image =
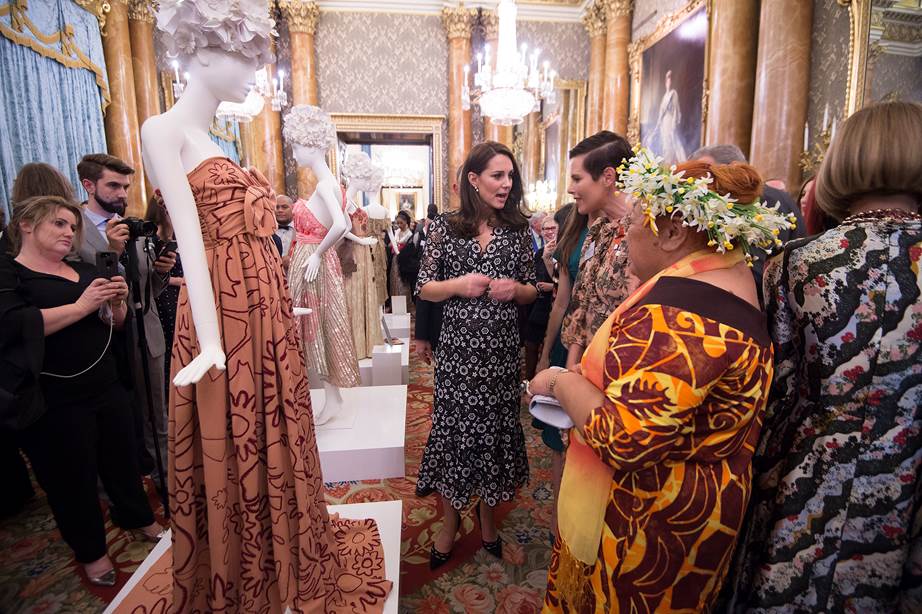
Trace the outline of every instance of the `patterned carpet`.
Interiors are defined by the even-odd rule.
[[[335,504],[403,499],[403,518],[401,551],[400,612],[427,614],[497,612],[503,614],[529,614],[539,612],[550,554],[549,528],[551,516],[550,459],[524,409],[523,415],[532,479],[515,500],[499,508],[500,532],[504,540],[504,561],[497,560],[480,548],[480,538],[472,513],[465,514],[452,561],[434,573],[428,570],[428,556],[433,536],[439,529],[435,495],[419,500],[414,494],[416,470],[429,432],[432,395],[432,370],[414,358],[411,362],[407,415],[406,458],[406,478],[328,484],[328,501]],[[103,590],[88,585],[80,574],[68,548],[61,540],[42,492],[18,516],[0,522],[0,613],[99,613],[145,557],[151,546],[130,541],[130,537],[112,524],[107,525],[110,554],[119,570],[119,587]]]

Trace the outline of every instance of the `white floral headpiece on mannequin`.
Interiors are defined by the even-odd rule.
[[[375,168],[369,156],[364,152],[350,152],[343,163],[342,172],[343,177],[347,180],[349,185],[358,189],[364,191],[369,183],[374,172]]]
[[[257,59],[259,66],[274,62],[274,56],[271,50],[271,37],[276,35],[274,21],[270,16],[267,0],[160,0],[157,15],[158,38],[165,48],[167,59],[192,56],[199,50],[205,48],[215,48]]]
[[[318,107],[310,105],[296,105],[283,117],[283,136],[290,145],[299,145],[311,149],[326,150],[336,142],[336,135],[333,123],[329,115]]]
[[[379,192],[383,186],[384,180],[384,171],[382,167],[373,163],[373,172],[366,185],[363,191],[368,192]]]

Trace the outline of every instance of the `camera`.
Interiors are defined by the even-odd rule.
[[[129,230],[129,240],[134,240],[141,237],[152,237],[157,234],[158,228],[156,223],[133,217],[122,218],[119,223],[126,225]]]

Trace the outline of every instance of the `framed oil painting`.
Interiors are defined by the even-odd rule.
[[[701,145],[706,116],[709,17],[707,2],[696,0],[677,13],[664,19],[653,33],[633,46],[631,51],[632,81],[631,128],[629,136],[662,157],[667,164],[682,162]]]

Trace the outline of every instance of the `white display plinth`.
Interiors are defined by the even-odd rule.
[[[362,386],[397,385],[409,383],[409,339],[404,339],[402,344],[396,345],[383,344],[374,346],[372,357],[359,361],[359,366]]]
[[[400,385],[347,388],[341,389],[344,404],[357,408],[357,418],[352,429],[317,429],[317,442],[324,482],[354,481],[405,477],[405,446],[407,387]]]
[[[388,314],[384,314],[385,321],[392,337],[403,339],[410,337],[410,330],[411,322],[409,314],[397,314],[392,313]]]
[[[407,314],[407,300],[406,296],[399,295],[401,296],[391,296],[391,314],[398,315]]]
[[[402,501],[377,502],[328,506],[328,512],[349,519],[372,519],[376,522],[384,551],[385,567],[385,577],[394,584],[384,606],[384,613],[394,614],[398,613],[400,564]],[[130,593],[151,573],[155,572],[155,566],[160,569],[159,573],[169,573],[169,566],[164,566],[171,558],[171,533],[167,530],[164,535],[123,587],[105,609],[103,614],[128,614],[134,610],[134,604],[129,603],[138,597],[129,598]],[[169,580],[162,579],[155,585],[168,589]],[[170,557],[162,562],[164,556]]]
[[[378,527],[384,552],[385,564],[385,577],[393,583],[383,610],[385,614],[394,614],[398,613],[400,565],[402,513],[402,501],[391,501],[336,505],[328,505],[329,514],[338,513],[342,518],[355,519],[374,519]]]

